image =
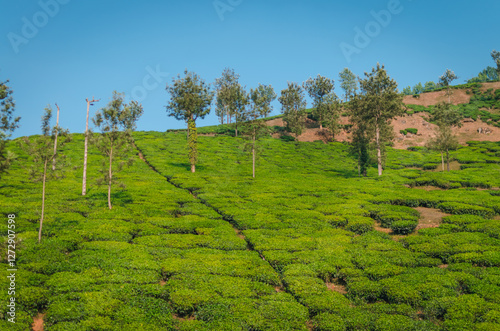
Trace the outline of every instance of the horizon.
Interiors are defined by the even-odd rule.
[[[90,110],[90,117],[107,104],[114,90],[126,93],[128,101],[137,99],[144,107],[144,114],[138,122],[137,131],[162,131],[185,128],[185,123],[167,116],[165,108],[169,97],[164,87],[186,69],[195,72],[208,83],[212,83],[228,66],[240,75],[240,81],[248,90],[260,83],[272,85],[278,96],[289,80],[300,83],[319,74],[335,80],[335,93],[340,97],[343,93],[338,84],[338,73],[347,66],[360,78],[378,63],[384,64],[390,76],[396,80],[400,91],[407,86],[438,80],[448,67],[459,76],[456,86],[474,77],[487,66],[495,66],[489,54],[499,46],[494,43],[496,28],[496,14],[500,9],[500,2],[487,1],[471,6],[463,0],[449,4],[426,1],[396,0],[370,2],[366,0],[349,3],[290,1],[286,6],[262,1],[249,2],[241,0],[196,1],[191,3],[150,1],[140,4],[109,1],[102,3],[92,0],[84,3],[67,0],[42,0],[28,3],[4,3],[4,13],[10,13],[0,24],[2,52],[0,56],[0,81],[9,80],[16,106],[15,116],[21,116],[20,128],[15,131],[12,138],[40,133],[40,119],[46,106],[58,103],[61,108],[60,126],[74,133],[83,133],[85,129],[86,98],[101,99]],[[203,120],[196,121],[198,127],[219,124],[212,105],[212,112]],[[280,114],[280,104],[275,100],[272,115]],[[429,23],[440,22],[441,26]]]

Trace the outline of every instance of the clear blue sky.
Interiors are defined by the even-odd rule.
[[[396,79],[401,91],[405,86],[436,79],[448,68],[454,70],[462,82],[474,76],[488,65],[495,66],[489,53],[494,49],[500,50],[499,25],[500,2],[496,0],[470,1],[391,0],[315,1],[238,0],[146,1],[45,0],[37,1],[3,1],[0,17],[0,82],[9,78],[16,102],[16,114],[22,117],[21,126],[15,133],[15,137],[40,133],[40,118],[46,105],[58,103],[61,108],[61,126],[73,132],[83,132],[85,128],[86,98],[96,97],[102,100],[91,109],[91,114],[108,103],[114,90],[136,96],[143,104],[145,113],[138,123],[138,129],[162,131],[172,128],[182,128],[186,124],[167,116],[164,107],[169,99],[164,86],[186,68],[197,73],[208,82],[213,82],[227,66],[233,68],[242,76],[240,80],[248,89],[260,83],[272,85],[278,93],[286,87],[287,81],[301,82],[318,74],[337,79],[340,71],[347,66],[360,77],[379,62],[385,64],[390,76]],[[212,113],[197,126],[217,124],[217,117]],[[382,15],[378,24],[371,12],[389,11],[390,17]],[[356,37],[356,28],[369,32],[368,40]],[[346,58],[341,46],[358,48]],[[273,115],[280,112],[279,103],[275,102]],[[337,83],[336,94],[343,95]]]

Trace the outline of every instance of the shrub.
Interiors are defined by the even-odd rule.
[[[390,227],[393,232],[397,234],[404,235],[410,234],[414,231],[418,224],[419,223],[414,221],[408,220],[400,220],[402,221],[397,221],[392,223]]]
[[[492,218],[495,214],[494,210],[485,207],[456,202],[446,202],[438,205],[438,208],[444,212],[454,214],[465,214],[476,215],[481,216],[487,218]]]
[[[362,234],[373,230],[374,224],[374,223],[373,219],[366,217],[359,217],[348,221],[346,228],[345,226],[346,230],[351,231],[357,234]]]
[[[341,331],[346,330],[346,326],[342,318],[337,315],[326,313],[322,313],[315,316],[313,320],[314,330],[323,331]]]
[[[405,130],[409,133],[416,135],[418,133],[418,129],[414,128],[408,128]]]

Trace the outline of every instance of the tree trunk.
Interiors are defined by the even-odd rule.
[[[57,114],[56,129],[54,145],[54,150],[53,152],[54,156],[52,162],[52,170],[55,171],[56,167],[56,158],[55,156],[57,152],[57,147],[58,133],[58,129],[59,117],[60,109],[58,105],[56,103],[57,110]]]
[[[442,151],[441,151],[442,165],[442,171],[444,171],[445,170],[444,165],[444,156]]]
[[[358,176],[361,177],[361,149],[358,149],[359,154],[358,155]]]
[[[112,209],[111,200],[111,192],[112,174],[112,164],[113,150],[113,146],[111,145],[110,153],[109,158],[109,170],[108,177],[109,175],[108,184],[108,206],[110,210]]]
[[[255,146],[256,141],[255,136],[255,131],[253,136],[252,153],[252,158],[253,164],[252,168],[253,172],[253,178],[255,178],[255,163],[256,159]]]
[[[381,176],[382,174],[382,160],[380,142],[380,130],[377,122],[376,129],[376,137],[377,153],[378,171],[378,176]]]
[[[450,166],[449,155],[449,151],[447,148],[446,152],[447,168],[448,173],[450,170]]]
[[[87,164],[88,146],[88,142],[89,134],[88,130],[89,124],[89,111],[90,103],[87,98],[87,113],[86,120],[85,141],[84,154],[83,175],[82,192],[82,196],[86,196],[86,189],[87,169]]]
[[[197,156],[197,133],[194,119],[192,117],[188,120],[189,134],[188,145],[189,159],[191,167],[191,173],[195,173],[196,169],[195,164],[196,166]]]
[[[39,230],[38,238],[38,242],[41,243],[41,239],[43,222],[44,218],[45,202],[45,198],[46,180],[46,176],[47,170],[48,158],[44,163],[43,183],[42,190],[42,206],[40,223]]]

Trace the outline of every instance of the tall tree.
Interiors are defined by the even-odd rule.
[[[334,87],[334,81],[328,78],[319,75],[315,78],[309,78],[303,85],[304,89],[306,90],[310,97],[313,101],[313,114],[317,119],[320,125],[320,130],[324,129],[323,128],[323,121],[325,121],[327,116],[327,106],[325,102],[325,97],[333,91]]]
[[[256,144],[259,137],[268,133],[267,126],[262,118],[267,116],[271,113],[272,109],[271,103],[276,99],[277,95],[276,95],[272,86],[260,84],[256,89],[251,89],[250,96],[251,103],[244,115],[244,130],[245,134],[249,135],[251,139],[250,145],[252,154],[252,175],[255,179],[256,167],[256,153],[257,151]]]
[[[458,141],[456,137],[453,133],[453,127],[462,127],[462,120],[463,118],[458,109],[449,103],[444,102],[438,104],[434,109],[431,117],[431,121],[435,122],[438,126],[435,137],[429,141],[428,146],[430,149],[438,151],[441,153],[443,172],[444,170],[444,155],[446,155],[447,170],[450,171],[450,167],[449,150],[455,150],[458,146]]]
[[[225,68],[222,73],[221,77],[216,79],[214,84],[216,93],[216,107],[215,111],[217,116],[220,118],[221,124],[224,124],[224,118],[227,117],[227,124],[230,124],[232,115],[231,112],[231,108],[234,101],[234,86],[238,83],[239,75],[235,73],[234,69],[229,68]]]
[[[42,118],[42,135],[34,137],[31,140],[26,136],[22,142],[22,147],[33,159],[34,163],[29,172],[31,179],[36,182],[42,182],[42,201],[41,216],[39,224],[39,228],[38,241],[41,242],[42,230],[45,212],[46,188],[46,183],[49,179],[58,177],[56,171],[49,172],[48,166],[58,153],[54,148],[54,143],[57,136],[61,136],[64,139],[59,143],[59,147],[61,147],[69,137],[69,132],[67,130],[63,130],[58,126],[50,127],[50,123],[52,116],[52,109],[49,105],[45,110],[45,112]]]
[[[85,136],[84,154],[83,175],[82,192],[82,196],[85,196],[86,194],[87,189],[86,185],[87,179],[87,170],[88,148],[88,144],[90,132],[89,129],[89,114],[90,106],[97,102],[101,101],[100,100],[96,100],[93,96],[92,100],[86,99],[87,105],[86,125]]]
[[[290,83],[289,81],[287,89],[282,90],[278,101],[282,104],[281,111],[284,115],[283,119],[286,123],[286,127],[288,131],[293,133],[297,137],[301,134],[304,128],[305,124],[306,115],[305,110],[307,104],[304,97],[304,92],[300,85],[294,82]]]
[[[404,88],[402,92],[404,96],[405,95],[411,95],[413,94],[413,90],[412,90],[411,86],[408,86]]]
[[[391,127],[390,122],[396,116],[403,115],[403,106],[402,101],[403,97],[398,91],[397,82],[389,77],[383,65],[377,64],[377,67],[372,69],[372,73],[365,73],[365,78],[360,81],[361,93],[356,96],[357,99],[352,108],[352,114],[351,119],[357,127],[374,133],[374,137],[377,153],[378,175],[381,176],[383,169],[383,150],[385,143],[390,137]]]
[[[15,129],[19,127],[18,122],[20,121],[20,117],[14,118],[15,104],[12,94],[13,92],[8,85],[9,81],[8,80],[4,82],[0,82],[0,176],[7,170],[13,157],[13,156],[10,152],[6,150],[6,144],[7,140]]]
[[[335,139],[335,136],[340,130],[339,120],[341,111],[341,107],[337,96],[333,91],[326,95],[324,99],[325,115],[325,121],[326,127],[330,132],[332,136],[332,139]]]
[[[491,55],[497,66],[497,79],[500,79],[500,52],[493,50],[491,54]]]
[[[181,78],[180,76],[173,80],[171,85],[167,86],[167,90],[170,95],[170,101],[166,107],[168,116],[173,116],[178,120],[188,121],[189,135],[188,144],[189,154],[189,158],[191,166],[191,172],[195,173],[195,167],[197,160],[197,143],[196,120],[199,118],[203,119],[210,111],[210,107],[214,93],[210,91],[210,86],[196,74],[186,70],[184,73],[185,77]]]
[[[245,112],[246,108],[250,101],[249,95],[241,85],[238,83],[233,85],[231,89],[231,100],[229,109],[231,114],[234,116],[235,121],[234,125],[235,129],[235,136],[238,137],[238,124],[244,120]]]
[[[457,77],[454,72],[449,69],[447,69],[445,73],[439,78],[439,84],[442,86],[446,87],[447,91],[446,94],[448,97],[448,103],[451,103],[451,97],[452,93],[450,87],[451,82],[459,78]]]
[[[432,81],[429,81],[425,83],[424,88],[424,92],[429,92],[435,90],[437,87],[436,83]]]
[[[413,92],[412,90],[413,95],[415,95],[420,94],[424,92],[424,88],[422,84],[420,82],[418,83],[413,87]]]
[[[339,74],[339,80],[341,88],[345,91],[345,102],[349,101],[356,93],[358,88],[358,85],[356,77],[349,68],[344,68]]]
[[[59,125],[59,121],[60,109],[57,103],[56,104],[55,103],[57,110],[56,123],[56,127],[60,126]],[[58,133],[57,130],[55,134],[54,145],[54,155],[56,154],[57,148]],[[56,158],[55,156],[52,160],[52,170],[55,171],[56,169]]]
[[[133,146],[133,139],[131,133],[135,130],[137,121],[143,112],[143,107],[134,100],[127,105],[124,101],[124,95],[115,91],[111,100],[107,106],[98,111],[92,120],[95,126],[100,129],[101,135],[95,141],[98,149],[108,160],[108,166],[104,161],[103,179],[99,182],[105,182],[108,187],[108,206],[110,210],[112,209],[111,198],[111,191],[112,183],[117,181],[113,174],[120,170],[124,163],[120,163],[116,170],[113,169],[113,162],[117,157],[125,155],[128,150]]]

